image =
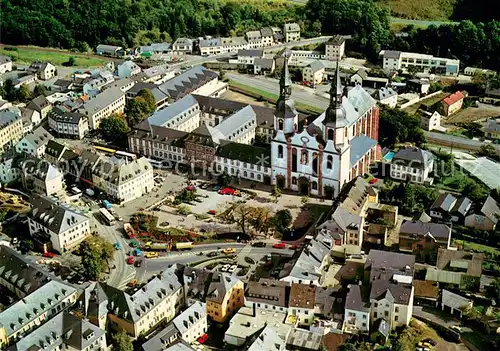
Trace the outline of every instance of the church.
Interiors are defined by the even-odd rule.
[[[271,142],[271,183],[281,188],[321,197],[330,198],[337,196],[344,184],[369,170],[369,165],[379,158],[378,145],[379,110],[375,100],[359,85],[349,90],[341,86],[338,62],[330,90],[330,102],[327,110],[308,125],[299,126],[298,114],[291,96],[292,83],[289,74],[287,54],[286,51],[280,82],[280,95],[275,108],[274,117],[275,135]]]

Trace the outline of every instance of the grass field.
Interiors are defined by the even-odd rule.
[[[464,241],[459,239],[455,239],[454,242],[454,246],[460,246],[460,247],[464,246],[463,250],[473,250],[491,254],[500,255],[500,250],[494,247],[489,246],[476,243],[467,241],[467,240]]]
[[[34,61],[47,61],[57,66],[59,66],[68,61],[72,55],[75,59],[75,67],[83,67],[102,66],[106,61],[100,58],[92,56],[87,56],[83,54],[73,53],[68,51],[52,49],[47,49],[35,47],[18,47],[18,51],[5,50],[5,47],[0,47],[0,54],[13,57],[14,64],[30,64]]]
[[[424,99],[404,109],[402,109],[412,115],[416,113],[421,104],[423,104],[427,106],[430,106],[438,102],[448,95],[450,94],[446,93],[443,92],[429,98]]]
[[[446,20],[452,17],[457,0],[422,0],[418,1],[410,0],[377,0],[377,3],[390,8],[393,16],[409,19],[423,19]]]

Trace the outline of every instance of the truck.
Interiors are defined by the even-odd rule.
[[[171,246],[170,243],[162,243],[154,242],[148,241],[150,242],[145,243],[144,248],[145,250],[152,251],[165,251],[169,250]]]
[[[184,250],[188,249],[188,250],[192,248],[193,246],[193,242],[180,242],[176,243],[176,249],[179,250]]]
[[[104,207],[108,210],[110,210],[112,206],[110,202],[107,200],[103,200],[102,203]]]
[[[135,238],[135,233],[134,229],[130,223],[124,223],[123,227],[125,232],[126,233],[128,238],[131,239]]]

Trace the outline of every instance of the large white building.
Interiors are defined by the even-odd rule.
[[[28,158],[21,163],[21,178],[24,190],[31,191],[34,193],[44,195],[53,195],[58,197],[62,197],[65,195],[64,182],[64,177],[57,167],[45,161],[35,158]]]
[[[417,53],[383,50],[379,53],[383,60],[383,69],[391,72],[401,70],[408,73],[408,68],[411,66],[417,67],[422,73],[434,73],[440,75],[458,76],[459,72],[460,61],[455,59],[443,58],[435,57],[431,55]]]
[[[331,38],[325,43],[325,57],[327,60],[336,61],[342,60],[345,54],[345,38],[339,35],[336,35]]]
[[[27,134],[17,143],[15,148],[17,153],[22,153],[41,158],[45,151],[46,144],[54,137],[42,127],[38,127],[38,128],[31,132]]]
[[[0,74],[1,74],[12,71],[12,59],[9,57],[4,55],[0,55]]]
[[[119,114],[124,112],[126,99],[124,94],[120,88],[111,88],[104,91],[88,101],[84,104],[80,111],[84,115],[88,118],[90,129],[97,129],[99,126],[102,119],[110,116],[113,114]]]
[[[32,236],[41,235],[45,235],[49,237],[52,245],[52,249],[61,253],[76,247],[86,238],[91,234],[90,229],[89,218],[77,210],[65,203],[49,197],[36,196],[30,200],[32,208],[28,215],[29,231]]]
[[[49,126],[52,130],[56,132],[59,137],[62,137],[78,139],[82,139],[88,131],[89,127],[88,118],[82,114],[77,112],[68,112],[58,107],[54,107],[52,111],[48,114],[48,122]]]
[[[201,302],[197,301],[189,307],[179,315],[172,321],[175,326],[179,332],[181,337],[185,342],[190,343],[195,341],[206,333],[208,328],[207,321],[206,303]]]
[[[393,158],[390,167],[390,173],[392,178],[404,181],[410,181],[416,183],[432,183],[433,179],[430,175],[434,167],[434,156],[428,151],[413,147],[409,147],[404,149],[403,149],[396,153]]]
[[[23,124],[22,119],[20,115],[20,111],[13,108],[8,108],[0,111],[0,153],[9,149],[14,145],[22,138],[23,134]]]

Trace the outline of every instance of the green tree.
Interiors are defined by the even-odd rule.
[[[288,209],[284,209],[277,212],[274,218],[274,224],[277,230],[282,233],[286,232],[290,226],[292,222],[292,217],[291,213]]]
[[[93,236],[88,238],[80,244],[79,249],[85,276],[89,279],[94,280],[98,280],[101,275],[104,271],[109,270],[109,262],[115,251],[110,243],[100,236]]]
[[[498,302],[499,300],[500,302],[500,278],[496,278],[486,289],[486,294],[489,298],[493,299]]]
[[[17,92],[15,87],[14,86],[12,79],[6,79],[3,86],[4,94],[4,98],[8,101],[15,101],[17,98]]]
[[[120,351],[133,351],[134,349],[131,338],[130,338],[124,330],[121,330],[112,335],[112,340],[113,350]]]
[[[383,105],[380,109],[379,132],[379,142],[382,146],[391,148],[400,143],[407,142],[411,142],[419,146],[425,143],[425,136],[422,129],[420,127],[420,121],[403,110],[393,108]]]
[[[65,65],[70,67],[75,66],[76,62],[75,58],[74,56],[70,56],[68,60]]]
[[[146,113],[149,114],[153,113],[156,109],[156,104],[155,99],[151,91],[152,90],[146,89],[141,89],[138,94],[137,99],[143,99],[146,103],[147,108]]]
[[[337,350],[340,351],[356,351],[357,349],[356,344],[352,343],[349,341],[348,341],[343,344],[339,346]]]
[[[41,95],[46,96],[47,94],[47,88],[42,84],[37,84],[34,88],[32,96],[32,98],[35,98]]]
[[[116,115],[112,115],[112,116],[102,119],[99,126],[99,131],[105,140],[111,142],[121,142],[126,139],[126,134],[128,131],[128,127],[124,119]]]
[[[150,109],[148,105],[144,99],[140,98],[133,98],[128,101],[125,111],[127,118],[129,126],[134,126],[138,124],[148,117],[148,112]]]
[[[489,144],[485,144],[480,147],[480,149],[477,154],[480,157],[487,157],[492,159],[498,161],[500,160],[500,158],[495,147],[493,145]]]
[[[281,197],[282,193],[278,186],[276,184],[272,189],[270,194],[274,199],[275,202],[277,202],[279,197]]]
[[[302,205],[306,205],[309,201],[309,197],[307,196],[303,196],[302,195],[301,200]]]
[[[192,213],[191,208],[189,206],[180,204],[177,208],[177,212],[181,215],[187,215]]]
[[[229,185],[231,183],[232,177],[228,173],[224,171],[223,173],[218,176],[218,183],[221,187],[225,187]]]
[[[22,84],[19,88],[17,92],[17,99],[22,102],[26,102],[30,100],[31,94],[29,88],[26,84]]]

